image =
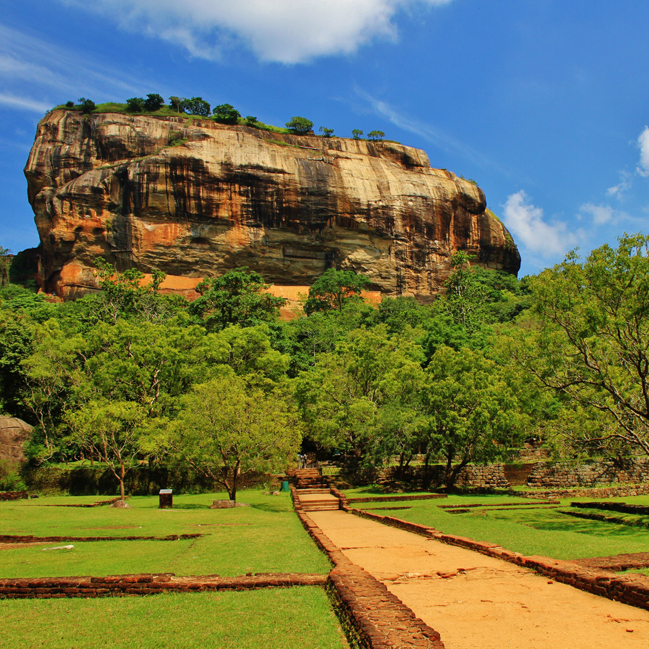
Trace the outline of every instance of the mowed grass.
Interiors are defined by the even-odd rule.
[[[198,539],[171,541],[131,541],[63,542],[12,547],[0,550],[0,577],[74,576],[140,573],[174,573],[178,575],[212,575],[231,576],[261,572],[290,572],[326,574],[332,567],[303,529],[293,510],[289,495],[269,496],[256,489],[239,493],[239,501],[249,503],[250,507],[210,510],[209,506],[214,499],[225,498],[225,494],[210,494],[175,496],[173,510],[159,510],[157,497],[134,497],[128,500],[132,509],[124,510],[108,507],[84,508],[52,507],[46,505],[96,502],[100,497],[60,497],[0,503],[0,533],[41,536],[108,536],[117,538],[127,536],[161,536],[200,533],[206,535]],[[73,550],[43,551],[43,548],[74,544]]]
[[[563,514],[560,510],[541,506],[533,507],[530,500],[504,495],[452,495],[443,500],[413,501],[398,503],[411,508],[397,511],[377,509],[377,503],[371,503],[373,513],[390,516],[433,527],[445,533],[469,537],[475,540],[491,542],[526,555],[541,555],[565,560],[641,552],[649,552],[649,529],[605,522],[580,519]],[[476,508],[464,514],[450,514],[438,505],[455,505],[459,507],[475,503],[487,504],[494,507],[510,504],[519,504],[521,508],[504,509]],[[606,500],[618,500],[632,504],[649,504],[649,496],[640,496]],[[563,500],[561,508],[568,508],[570,500]],[[623,517],[616,512],[605,512],[610,516]],[[366,504],[359,503],[353,507],[364,509]],[[582,501],[595,499],[578,498]],[[582,510],[594,512],[599,510]]]
[[[1,646],[5,649],[32,649],[44,647],[48,649],[168,649],[202,649],[209,647],[240,649],[342,649],[348,647],[323,589],[314,587],[296,587],[287,589],[270,589],[257,591],[185,594],[168,594],[145,597],[98,599],[8,600],[0,602]]]

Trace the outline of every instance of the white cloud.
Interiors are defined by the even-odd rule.
[[[638,138],[638,145],[640,149],[640,160],[637,169],[639,174],[645,177],[649,176],[649,127],[646,126],[644,130]]]
[[[529,198],[523,190],[509,196],[505,205],[503,218],[507,227],[512,233],[516,241],[530,251],[547,258],[563,254],[576,245],[578,238],[575,234],[569,231],[566,223],[559,221],[550,224],[545,221],[542,208],[536,207],[529,202]]]
[[[14,96],[8,94],[0,93],[0,105],[4,105],[25,110],[42,113],[51,108],[51,105],[27,98]]]
[[[616,211],[611,207],[607,205],[595,205],[591,203],[585,203],[580,208],[580,212],[591,215],[593,221],[596,225],[600,225],[611,222],[616,216]]]
[[[397,30],[393,19],[399,11],[414,7],[446,5],[453,0],[183,0],[93,0],[59,0],[66,4],[89,10],[99,11],[129,30],[142,32],[185,47],[193,56],[209,59],[218,59],[221,49],[236,39],[249,47],[261,60],[291,64],[305,62],[318,56],[350,54],[374,38],[396,39]]]
[[[85,95],[97,100],[101,98],[123,97],[127,93],[139,93],[146,84],[119,70],[113,69],[101,63],[94,62],[87,56],[82,57],[76,52],[58,47],[38,38],[0,24],[0,82],[2,86],[0,93],[0,104],[20,110],[43,112],[54,105],[67,100],[77,100],[79,96]]]

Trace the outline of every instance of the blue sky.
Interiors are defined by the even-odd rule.
[[[298,114],[349,137],[353,128],[384,131],[388,138],[426,150],[433,165],[476,180],[485,192],[489,206],[508,225],[523,257],[522,276],[561,261],[565,253],[576,246],[584,253],[625,233],[649,232],[649,90],[647,81],[649,5],[645,0],[498,0],[182,0],[0,0],[0,174],[4,196],[0,206],[0,246],[17,251],[39,243],[22,173],[39,119],[50,106],[84,96],[100,103],[158,92],[164,96],[201,96],[212,104],[231,103],[242,113],[279,126]]]

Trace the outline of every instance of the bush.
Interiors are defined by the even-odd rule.
[[[127,110],[130,112],[144,112],[145,108],[145,99],[134,97],[126,100],[127,106]]]
[[[210,104],[206,101],[199,97],[192,97],[194,98],[183,100],[183,106],[184,110],[191,115],[194,115],[208,117],[210,114]]]
[[[78,100],[83,114],[89,114],[93,112],[96,108],[96,104],[91,100],[83,97]]]
[[[252,116],[246,116],[245,120],[247,125],[255,125],[257,122],[258,121],[256,117]]]
[[[155,112],[159,110],[164,104],[164,99],[158,94],[153,93],[147,95],[147,99],[144,102],[144,110],[151,112]]]
[[[302,117],[296,116],[286,123],[286,127],[292,131],[297,134],[306,134],[313,129],[313,122],[307,119]]]
[[[334,132],[334,129],[326,128],[328,127],[321,126],[319,130],[323,135],[323,137],[328,138],[332,137]]]
[[[215,120],[227,124],[237,124],[238,120],[241,116],[239,112],[231,104],[223,104],[215,107],[213,113]],[[252,119],[256,122],[256,117]]]
[[[368,133],[368,138],[373,141],[378,141],[382,139],[385,135],[385,133],[381,131],[377,130],[375,130]]]

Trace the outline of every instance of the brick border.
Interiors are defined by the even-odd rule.
[[[382,516],[361,510],[350,510],[355,515],[411,532],[452,545],[468,549],[527,568],[561,583],[565,583],[582,590],[636,607],[649,610],[649,581],[646,577],[630,575],[621,576],[609,571],[586,568],[578,563],[553,559],[541,556],[526,556],[513,552],[493,543],[475,541],[466,537],[445,534],[433,528],[388,516]]]
[[[296,513],[308,533],[334,564],[335,568],[329,574],[326,588],[351,647],[362,649],[400,649],[405,646],[420,649],[445,649],[439,634],[420,619],[380,582],[366,571],[350,561],[334,543],[322,531],[304,510],[298,499],[295,487],[291,485],[291,493]],[[340,492],[334,488],[330,488],[332,495],[339,497]]]
[[[13,491],[15,492],[8,491],[0,492],[0,502],[6,502],[19,500],[24,499],[28,499],[29,495],[27,491]]]
[[[192,533],[194,534],[170,535],[165,537],[145,536],[127,536],[117,537],[113,536],[107,537],[96,536],[86,537],[60,536],[38,537],[27,535],[22,536],[18,535],[0,535],[0,543],[26,544],[31,543],[74,542],[120,541],[139,541],[143,540],[156,541],[167,541],[186,540],[198,538],[205,535],[201,533]]]
[[[143,596],[171,592],[183,593],[213,591],[238,591],[268,588],[300,586],[325,586],[327,579],[326,575],[292,573],[260,573],[228,578],[223,578],[216,575],[176,577],[173,573],[166,574],[150,574],[116,575],[101,577],[31,578],[0,579],[0,599],[96,598],[103,597]]]

